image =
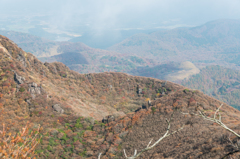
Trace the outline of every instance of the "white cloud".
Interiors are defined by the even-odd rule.
[[[88,27],[97,32],[105,30],[123,28],[141,28],[145,29],[151,27],[160,27],[171,28],[171,26],[184,25],[198,25],[206,22],[212,20],[226,18],[231,18],[235,19],[240,17],[240,12],[239,8],[240,4],[240,0],[202,0],[198,1],[192,0],[66,0],[1,0],[2,11],[0,9],[0,15],[17,14],[21,15],[22,14],[28,15],[41,13],[42,14],[51,14],[50,22],[53,27],[63,28],[68,26],[81,25]]]

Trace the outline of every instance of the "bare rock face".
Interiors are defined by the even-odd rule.
[[[60,106],[59,104],[55,104],[54,106],[53,104],[53,109],[59,113],[62,114],[64,113],[64,111]]]
[[[23,67],[27,67],[26,59],[21,51],[18,55],[17,60],[18,60],[25,66]]]
[[[35,98],[36,95],[41,94],[42,90],[41,92],[41,87],[38,87],[36,83],[32,82],[33,83],[28,84],[29,90],[28,90],[33,98]]]
[[[113,121],[115,121],[115,116],[114,115],[110,115],[105,117],[102,119],[103,124],[104,123],[109,123]]]
[[[14,75],[14,80],[19,84],[23,84],[25,80],[25,78],[20,76],[16,73]]]

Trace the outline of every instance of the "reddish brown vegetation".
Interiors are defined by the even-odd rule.
[[[136,77],[121,73],[114,73],[110,72],[95,74],[79,74],[71,70],[61,63],[47,63],[43,64],[32,55],[24,52],[8,39],[0,35],[0,46],[3,46],[8,52],[2,50],[0,64],[1,68],[0,73],[0,125],[3,122],[11,128],[9,131],[14,132],[19,129],[29,121],[33,124],[40,124],[43,128],[42,139],[36,151],[39,158],[53,158],[57,157],[64,158],[96,158],[101,151],[103,158],[123,158],[122,149],[125,148],[131,155],[135,148],[139,150],[145,147],[152,138],[157,139],[165,132],[166,128],[165,118],[168,118],[175,111],[172,129],[175,130],[183,124],[186,124],[185,128],[179,133],[167,138],[156,147],[148,152],[144,153],[140,158],[219,158],[233,150],[230,143],[226,140],[227,133],[220,127],[199,117],[195,117],[181,114],[180,112],[186,112],[195,111],[197,102],[201,104],[201,108],[207,114],[211,116],[216,109],[221,103],[218,101],[198,91],[189,90],[182,86],[172,83],[150,78]],[[222,111],[223,122],[233,129],[237,131],[240,123],[237,110],[224,104]],[[15,74],[26,79],[20,84],[15,80]],[[65,111],[61,114],[52,108],[56,104]],[[31,88],[35,93],[30,92]],[[105,118],[102,123],[103,116]]]

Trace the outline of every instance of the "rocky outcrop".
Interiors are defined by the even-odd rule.
[[[64,113],[64,111],[59,104],[55,104],[54,106],[53,104],[53,109],[59,113],[62,114]]]
[[[110,115],[105,117],[102,119],[103,124],[104,123],[109,123],[113,121],[115,121],[115,116],[114,115]]]
[[[18,55],[17,60],[18,60],[25,66],[23,67],[27,67],[26,59],[21,50],[20,53]]]
[[[23,84],[25,80],[25,78],[21,76],[20,76],[16,73],[14,73],[14,79],[17,83],[18,84]]]
[[[36,83],[32,82],[33,83],[28,84],[29,89],[28,90],[33,98],[35,98],[37,94],[41,94],[42,91],[41,88],[42,90],[41,85],[39,88],[38,85]]]

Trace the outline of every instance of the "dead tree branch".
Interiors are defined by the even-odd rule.
[[[187,114],[194,115],[202,117],[206,120],[212,121],[212,122],[216,123],[225,129],[233,134],[239,138],[240,138],[240,135],[233,130],[228,127],[223,123],[222,124],[221,118],[221,114],[219,112],[220,108],[224,105],[222,103],[219,108],[215,111],[213,118],[212,117],[208,117],[204,112],[199,109],[198,108],[198,113],[200,114],[190,113],[181,113],[183,114]],[[231,143],[231,145],[235,148],[237,148],[239,149],[237,150],[236,150],[225,155],[222,159],[223,159],[235,153],[240,152],[239,148],[238,148],[238,145],[234,145],[230,139],[229,139]],[[217,116],[217,115],[219,115],[218,119]]]
[[[205,120],[208,120],[216,123],[222,127],[238,137],[240,137],[240,135],[228,127],[223,123],[222,124],[221,118],[221,114],[219,112],[220,108],[224,105],[222,103],[219,108],[215,111],[213,119],[212,117],[207,117],[209,116],[205,115],[205,113],[199,109],[198,108],[198,113],[200,114],[190,113],[181,113],[184,114],[189,114],[203,117]],[[217,117],[216,117],[218,113],[219,116],[217,120]]]
[[[184,125],[180,128],[177,130],[173,132],[169,133],[171,125],[171,120],[172,122],[173,113],[170,118],[170,120],[166,119],[166,121],[168,124],[167,130],[163,136],[161,137],[154,143],[150,146],[151,143],[153,139],[151,139],[146,148],[142,149],[138,154],[136,148],[135,151],[133,155],[134,156],[128,157],[125,151],[125,148],[123,151],[126,158],[127,159],[134,159],[138,157],[144,152],[149,150],[156,146],[157,144],[165,138],[171,135],[176,133],[184,128]],[[98,159],[100,159],[101,155],[101,152],[98,157]]]

